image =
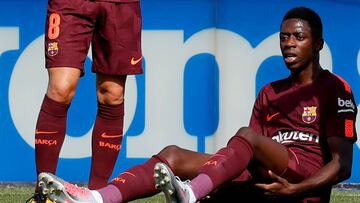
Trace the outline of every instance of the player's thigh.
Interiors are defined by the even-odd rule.
[[[273,140],[263,136],[259,136],[258,139],[259,139],[256,148],[254,155],[255,159],[265,168],[269,169],[280,175],[283,173],[288,166],[289,154],[287,147],[284,146],[274,141]]]
[[[245,138],[252,145],[254,154],[253,155],[255,160],[264,167],[268,169],[272,170],[276,173],[281,173],[287,168],[288,162],[289,154],[287,147],[274,141],[270,138],[258,134],[250,128],[242,128],[237,132],[236,136],[241,136]]]
[[[54,67],[48,69],[49,81],[48,83],[47,96],[56,101],[62,103],[70,103],[75,93],[76,88],[80,77],[81,72],[79,69],[68,67]]]
[[[125,75],[112,75],[96,73],[96,87],[97,97],[99,102],[105,104],[115,105],[120,104],[123,102],[124,98],[125,85],[127,76]]]
[[[210,158],[210,154],[202,153],[197,152],[185,149],[179,147],[174,145],[171,145],[166,147],[158,154],[162,157],[165,158],[175,174],[180,177],[184,179],[189,179],[193,178],[197,175],[199,170],[203,165]]]

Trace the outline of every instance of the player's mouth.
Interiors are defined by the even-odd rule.
[[[285,53],[283,57],[285,62],[288,63],[292,63],[297,59],[297,55],[293,53]]]

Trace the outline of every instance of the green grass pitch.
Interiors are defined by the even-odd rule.
[[[5,187],[0,187],[0,202],[3,203],[24,203],[31,195],[33,191],[33,187],[21,187],[7,186]],[[334,189],[332,193],[331,199],[331,203],[360,203],[360,191],[342,191],[335,189]],[[152,197],[134,201],[130,202],[132,203],[158,203],[165,202],[164,195],[160,194]]]

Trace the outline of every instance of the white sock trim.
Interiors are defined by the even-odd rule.
[[[190,200],[189,198],[190,202],[194,202],[195,203],[197,200],[193,191],[190,185],[187,185],[188,188],[187,189],[189,190]]]
[[[92,194],[97,203],[103,203],[103,200],[101,195],[98,191],[94,190],[90,190],[90,191]]]

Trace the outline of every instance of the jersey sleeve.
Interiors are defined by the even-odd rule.
[[[328,137],[335,136],[340,136],[349,139],[354,142],[357,140],[357,134],[355,126],[356,121],[357,109],[353,94],[349,85],[343,79],[339,78],[341,82],[340,85],[338,85],[331,90],[333,94],[330,98],[328,111],[325,120],[326,131],[325,133]]]
[[[262,129],[262,101],[264,92],[262,88],[257,97],[253,106],[252,112],[250,120],[249,127],[256,131],[258,133],[263,134]]]

